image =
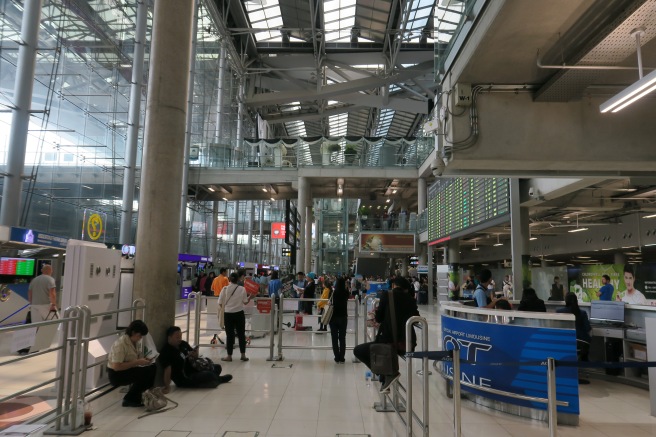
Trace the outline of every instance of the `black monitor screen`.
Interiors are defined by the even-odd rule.
[[[619,322],[623,323],[625,319],[625,302],[605,301],[592,301],[590,319],[592,320],[612,322]]]

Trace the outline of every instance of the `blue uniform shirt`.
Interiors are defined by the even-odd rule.
[[[478,307],[486,307],[487,305],[487,298],[485,290],[479,285],[476,289],[474,293],[474,298],[476,302]]]
[[[599,299],[603,301],[611,301],[613,295],[614,289],[613,285],[612,285],[608,283],[602,286],[599,291],[601,292]]]

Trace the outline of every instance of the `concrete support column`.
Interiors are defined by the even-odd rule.
[[[300,216],[299,235],[300,235],[296,257],[296,271],[303,271],[306,273],[308,271],[304,271],[305,265],[305,244],[306,236],[305,232],[306,216],[306,209],[309,191],[309,182],[307,177],[299,177],[298,184],[298,194],[297,209]]]
[[[515,299],[522,299],[523,281],[531,281],[529,268],[530,254],[530,245],[529,212],[528,208],[520,207],[519,178],[510,178],[510,202],[511,224],[511,239],[512,261],[513,286],[514,296]]]
[[[422,213],[427,207],[427,183],[425,178],[419,178],[418,181],[418,214]]]
[[[420,265],[425,265],[427,264],[428,252],[432,253],[429,246],[425,243],[419,245],[418,261]]]
[[[245,78],[240,78],[239,84],[238,99],[238,108],[237,127],[236,138],[235,151],[236,151],[235,155],[238,161],[239,160],[243,151],[242,147],[243,137],[244,139],[243,130],[243,119],[246,113],[246,108],[244,103],[245,95],[244,97],[245,82]],[[250,159],[246,160],[250,162]]]
[[[14,96],[12,112],[12,121],[9,136],[9,146],[6,171],[3,182],[2,201],[0,211],[0,224],[7,226],[19,226],[19,215],[22,209],[21,194],[28,133],[34,82],[40,19],[42,7],[42,0],[25,0],[23,4],[23,11],[20,40],[14,86]]]
[[[251,262],[255,261],[254,258],[252,249],[253,239],[253,230],[255,210],[255,205],[254,201],[249,201],[250,208],[249,209],[250,211],[248,223],[248,238],[247,257],[247,261]]]
[[[314,217],[314,225],[316,234],[313,240],[315,243],[316,250],[314,260],[315,271],[319,276],[320,272],[320,253],[319,234],[318,230],[320,229],[320,220],[321,212],[318,210]],[[341,237],[339,242],[341,243]]]
[[[309,189],[308,192],[308,197],[307,204],[305,210],[305,214],[306,218],[305,223],[305,263],[304,268],[305,272],[309,272],[311,270],[312,252],[312,234],[311,236],[312,228],[312,201],[309,195]]]
[[[448,277],[449,281],[447,285],[447,295],[449,298],[453,297],[456,290],[460,290],[458,295],[462,296],[462,290],[459,289],[463,278],[460,277],[460,241],[456,239],[457,240],[450,240],[446,248],[446,252],[444,259],[448,266]],[[450,287],[452,283],[454,287]]]
[[[428,283],[428,305],[431,305],[435,302],[433,297],[434,291],[433,282],[435,279],[435,270],[433,262],[433,246],[426,246],[427,258],[426,262],[428,269],[427,279]]]
[[[182,180],[180,190],[181,202],[179,240],[179,246],[178,250],[181,254],[187,251],[187,246],[186,242],[188,233],[187,222],[188,187],[189,181],[189,158],[192,139],[192,120],[193,112],[194,90],[195,65],[199,11],[199,1],[196,0],[195,4],[193,21],[192,26],[192,41],[190,59],[190,69],[189,73],[186,121],[186,126],[183,161],[182,176]]]
[[[213,261],[217,259],[217,245],[218,241],[217,237],[218,217],[218,213],[219,201],[212,201],[212,216],[210,222],[210,251],[209,255],[211,256]]]
[[[133,54],[133,65],[131,81],[126,149],[122,199],[122,210],[119,242],[123,244],[134,244],[134,239],[132,235],[132,224],[137,154],[143,82],[144,58],[148,12],[146,0],[137,1],[136,26]]]
[[[154,5],[150,58],[150,63],[141,184],[139,219],[145,225],[137,227],[134,291],[135,298],[143,298],[146,302],[145,318],[156,344],[161,348],[165,341],[165,329],[174,324],[175,301],[180,292],[176,285],[177,273],[178,240],[165,237],[176,235],[179,228],[179,212],[182,204],[178,201],[171,202],[171,193],[178,193],[182,182],[182,170],[183,150],[188,87],[179,85],[188,83],[190,62],[194,0],[158,0]]]
[[[233,227],[232,240],[233,242],[231,258],[232,258],[231,262],[234,264],[238,262],[238,232],[238,228],[239,220],[238,222],[239,214],[239,206],[240,202],[235,200],[234,205],[234,216]]]
[[[407,256],[403,256],[402,261],[401,271],[401,275],[405,277],[408,273],[408,261]]]
[[[259,247],[258,254],[256,257],[258,264],[262,258],[263,260],[263,250],[264,228],[264,213],[265,201],[260,201],[259,210]]]
[[[627,259],[625,254],[620,252],[616,252],[615,254],[614,252],[614,264],[626,264],[626,261]]]

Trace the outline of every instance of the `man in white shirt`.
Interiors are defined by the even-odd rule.
[[[42,267],[42,274],[34,278],[30,283],[28,291],[28,299],[30,303],[31,320],[35,323],[44,320],[51,311],[57,311],[56,283],[52,275],[52,266],[47,264]]]

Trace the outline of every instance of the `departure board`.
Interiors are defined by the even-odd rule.
[[[438,179],[428,190],[428,241],[432,242],[448,237],[493,219],[509,214],[509,186],[508,179],[502,178],[456,178],[454,179]]]
[[[31,276],[34,274],[35,260],[33,259],[14,258],[10,258],[2,257],[0,260],[0,275],[8,275]]]

